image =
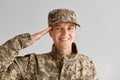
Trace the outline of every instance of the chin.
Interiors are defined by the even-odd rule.
[[[62,45],[61,43],[60,48],[62,49],[66,49],[71,47],[70,43],[69,45],[67,44],[64,44]]]

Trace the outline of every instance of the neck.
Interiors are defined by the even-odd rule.
[[[71,46],[70,48],[60,49],[57,48],[59,52],[63,55],[71,55],[72,53],[72,51]]]

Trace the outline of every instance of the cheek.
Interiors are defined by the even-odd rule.
[[[50,35],[53,39],[56,39],[57,37],[57,33],[53,32],[51,32]]]
[[[77,35],[75,34],[77,33],[73,33],[73,36]]]
[[[75,33],[73,34],[71,34],[72,39],[74,40],[75,38]]]
[[[75,36],[75,32],[71,32],[70,34],[73,38]]]

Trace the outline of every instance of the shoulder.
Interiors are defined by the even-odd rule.
[[[40,53],[42,54],[32,53],[28,54],[23,57],[24,58],[34,59],[39,60],[45,60],[51,57],[49,52],[47,53]]]
[[[50,61],[53,60],[49,51],[48,53],[36,54],[36,58],[39,63],[45,63]]]
[[[47,58],[51,57],[50,53],[48,51],[48,53],[36,54],[36,57],[39,58]]]
[[[77,54],[78,58],[83,59],[90,59],[87,55],[81,54],[79,53]]]
[[[24,56],[20,56],[16,57],[17,60],[21,59],[20,60],[22,59],[25,60],[30,59],[43,58],[41,59],[50,57],[50,53],[49,52],[47,53],[38,54],[34,53],[30,53]]]
[[[84,64],[93,64],[93,62],[91,58],[86,55],[82,54],[77,54],[77,57],[79,61],[80,62]]]
[[[33,53],[29,53],[31,54],[28,54],[24,56],[19,56],[15,58],[15,62],[19,65],[21,66],[21,64],[24,68],[25,66],[26,68],[27,64],[31,63],[32,64],[37,64],[39,62],[44,63],[50,60],[47,59],[50,59],[50,54],[49,53],[39,54]]]

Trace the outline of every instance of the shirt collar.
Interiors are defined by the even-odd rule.
[[[75,57],[75,56],[78,52],[76,44],[73,42],[72,45],[72,54],[68,56],[62,55],[57,49],[53,43],[51,54],[51,56],[54,58],[52,59],[59,60],[60,60],[64,58],[65,57],[71,59]]]

